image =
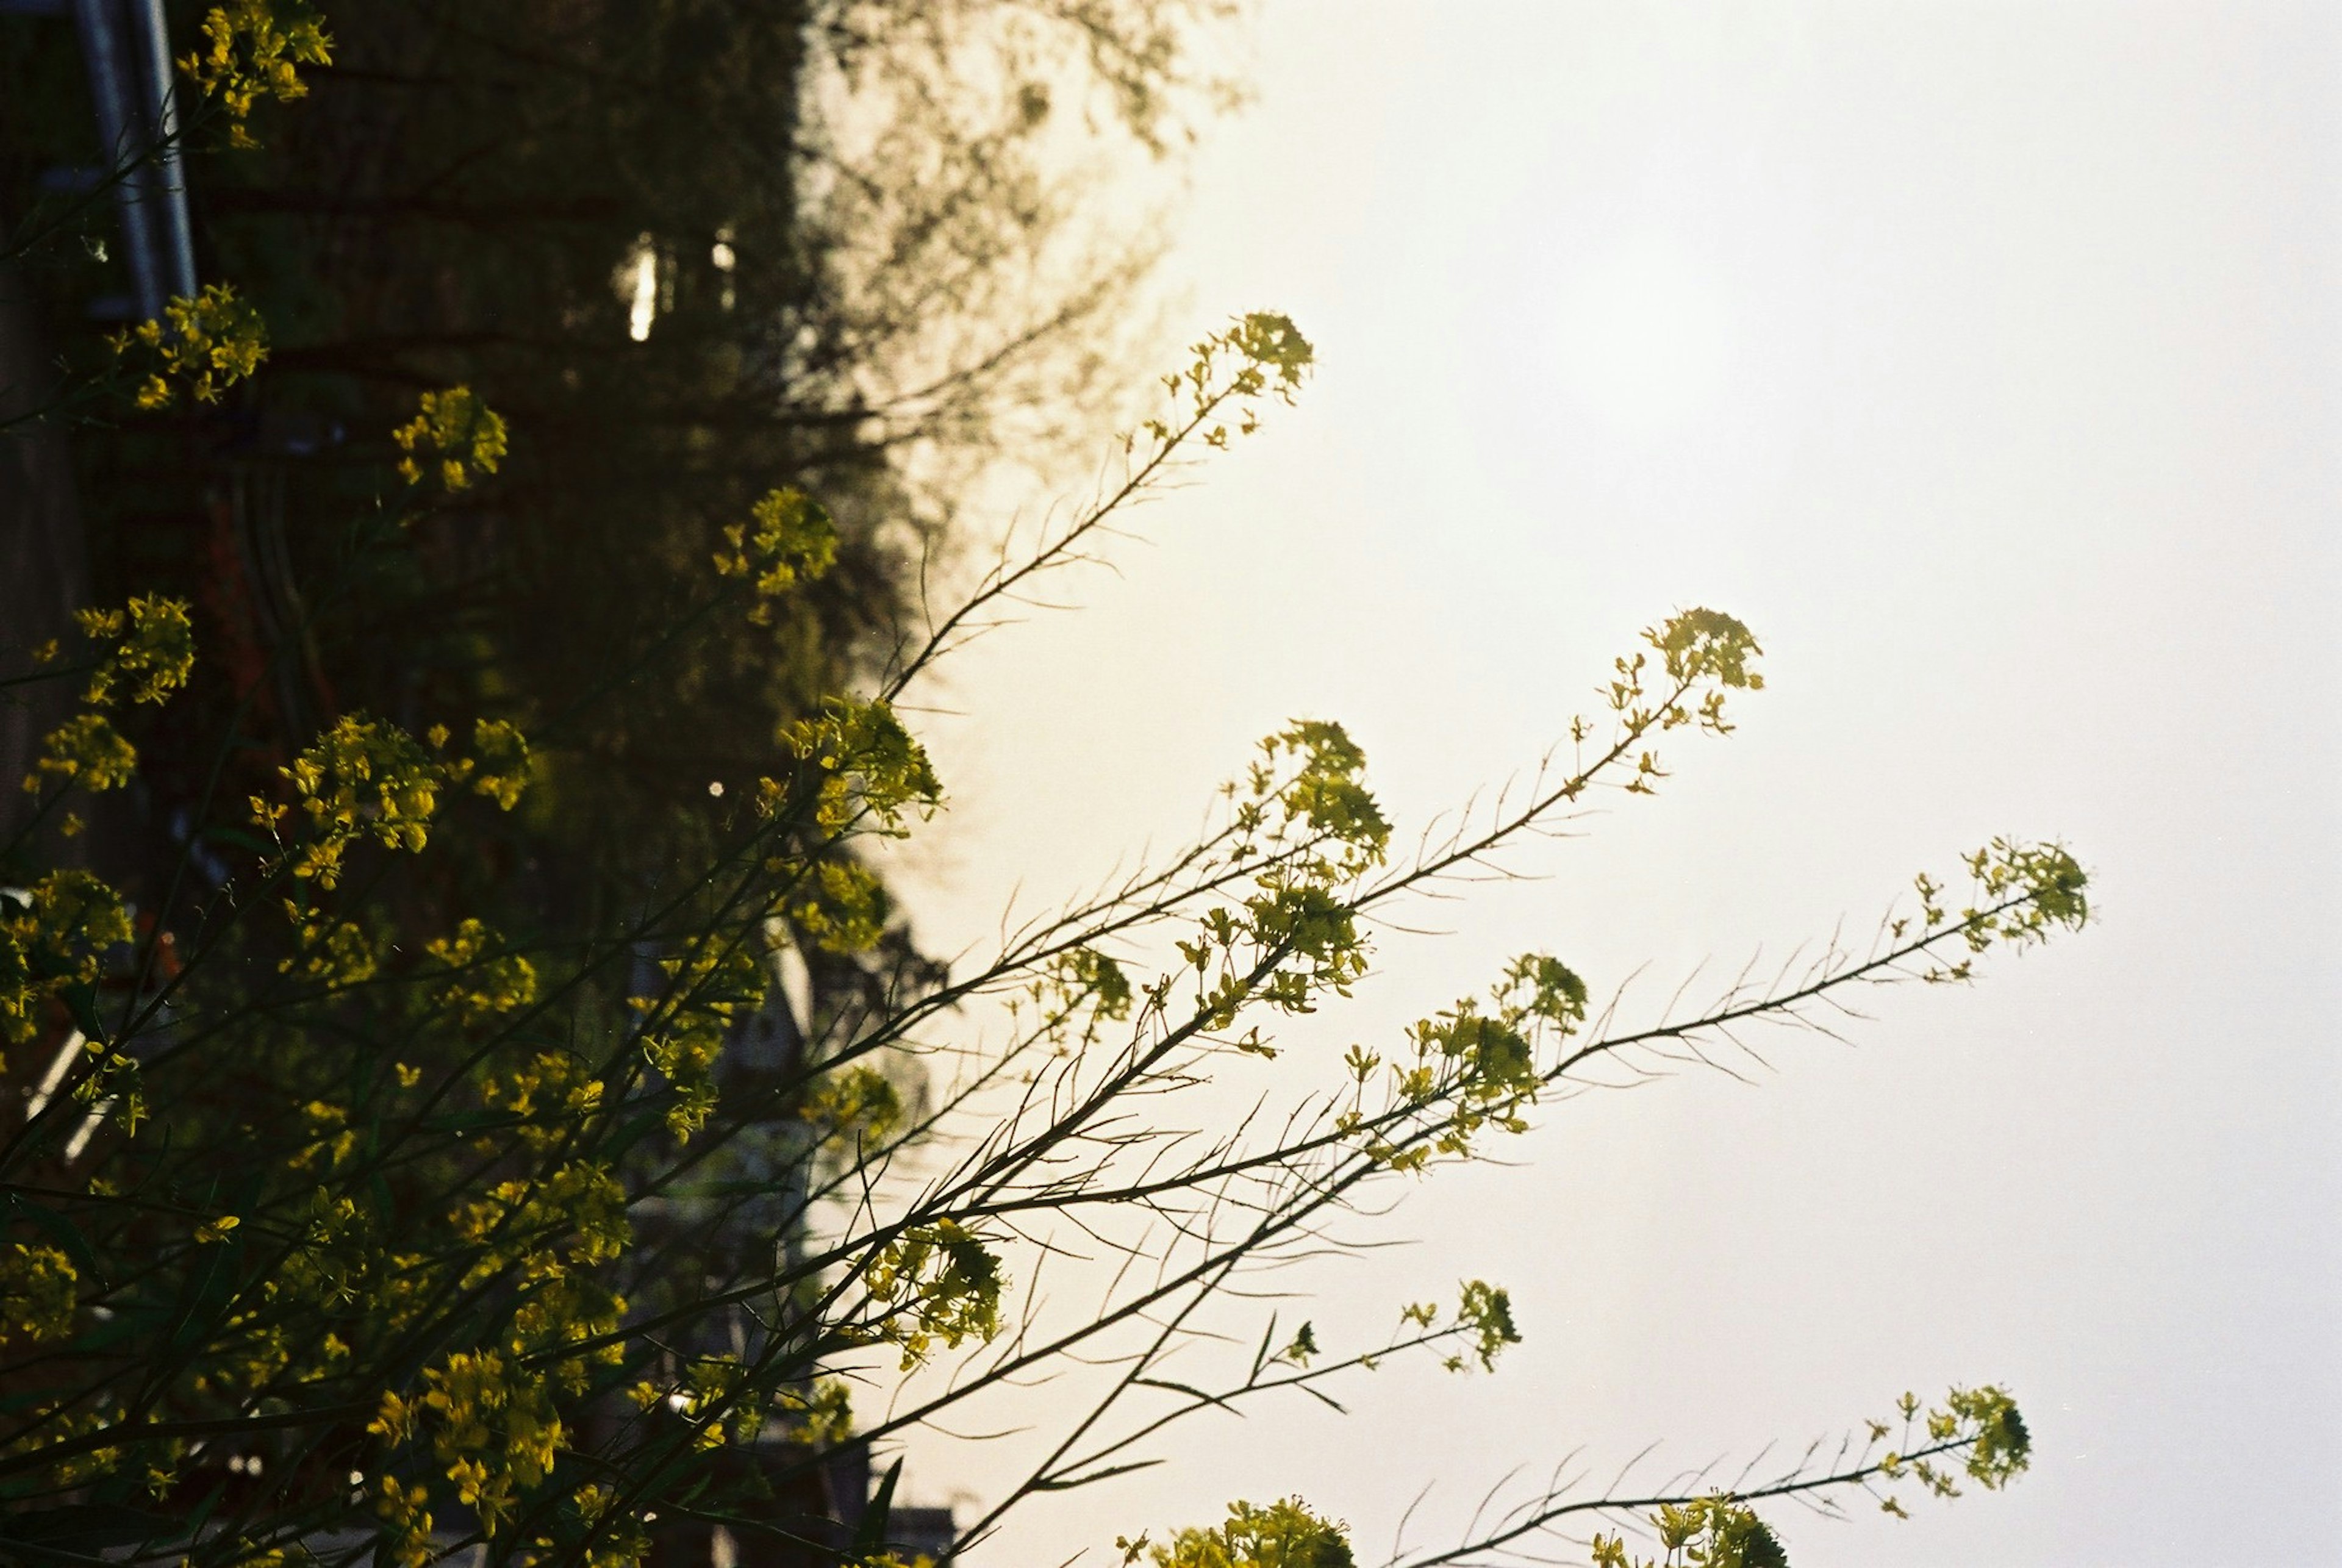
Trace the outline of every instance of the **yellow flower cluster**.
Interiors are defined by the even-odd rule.
[[[540,1485],[552,1468],[565,1432],[547,1385],[524,1365],[493,1352],[454,1353],[424,1374],[425,1392],[412,1401],[388,1393],[368,1430],[395,1444],[424,1433],[462,1504],[475,1512],[486,1533],[498,1534],[521,1493]],[[427,1494],[418,1488],[392,1496],[386,1488],[379,1507],[387,1519],[410,1530],[421,1515]]]
[[[195,648],[187,603],[158,596],[133,596],[123,610],[83,609],[75,615],[79,630],[100,649],[85,694],[91,704],[103,705],[122,700],[158,705],[186,683],[193,667]]]
[[[647,1060],[668,1082],[672,1100],[665,1121],[671,1134],[686,1141],[703,1125],[717,1102],[712,1069],[721,1054],[725,1037],[736,1022],[763,1005],[766,979],[754,954],[741,944],[710,938],[684,954],[660,960],[669,984],[663,998],[636,998],[636,1005],[649,1015],[640,1044]]]
[[[1337,724],[1305,720],[1266,738],[1245,778],[1223,786],[1232,804],[1227,864],[1250,868],[1251,889],[1236,906],[1209,908],[1198,918],[1195,936],[1174,944],[1194,974],[1197,1008],[1208,1032],[1229,1030],[1247,1008],[1262,1004],[1291,1014],[1311,1012],[1326,993],[1345,996],[1368,969],[1370,944],[1345,886],[1383,862],[1391,828],[1364,782],[1365,756]],[[1256,1030],[1231,1043],[1239,1050],[1274,1056]],[[1172,980],[1166,975],[1155,990],[1166,995]]]
[[[565,1263],[588,1267],[618,1256],[630,1237],[625,1190],[606,1166],[589,1162],[573,1162],[539,1175],[513,1178],[495,1186],[485,1196],[465,1206],[455,1218],[455,1232],[466,1241],[488,1249],[472,1272],[494,1274],[510,1263],[525,1259],[536,1268],[558,1271]]]
[[[1168,1543],[1150,1546],[1146,1537],[1119,1541],[1126,1565],[1136,1563],[1143,1554],[1157,1568],[1352,1568],[1354,1557],[1344,1526],[1313,1513],[1299,1499],[1286,1499],[1262,1508],[1240,1501],[1230,1505],[1228,1520],[1216,1529],[1180,1529]]]
[[[329,889],[337,883],[348,848],[366,839],[410,854],[425,847],[442,789],[462,783],[509,810],[525,786],[529,753],[517,729],[504,721],[481,720],[475,728],[475,757],[446,759],[435,754],[448,738],[444,727],[434,726],[429,749],[393,724],[353,714],[342,717],[279,774],[292,784],[297,805],[310,830],[305,841],[288,848],[293,874]],[[291,809],[255,795],[250,802],[254,823],[275,834]]]
[[[423,393],[415,417],[393,432],[393,440],[405,454],[396,470],[409,484],[420,484],[428,471],[450,492],[465,489],[476,474],[495,473],[508,450],[507,424],[467,386],[460,385],[446,390]]]
[[[393,724],[346,714],[279,773],[294,785],[298,806],[307,818],[313,835],[293,854],[293,874],[331,889],[338,881],[345,851],[354,844],[369,838],[389,848],[415,853],[425,846],[445,770],[409,735]],[[252,804],[256,822],[273,831],[286,811],[255,796]]]
[[[682,1019],[655,1034],[646,1034],[641,1043],[646,1061],[668,1082],[673,1099],[665,1119],[668,1133],[680,1141],[686,1141],[705,1124],[717,1101],[711,1071],[722,1054],[724,1036],[721,1027],[705,1016]]]
[[[1276,313],[1253,313],[1233,321],[1228,330],[1210,335],[1192,346],[1193,361],[1186,370],[1161,377],[1173,406],[1174,418],[1148,418],[1126,439],[1126,451],[1136,445],[1140,433],[1150,436],[1157,455],[1169,452],[1185,429],[1215,448],[1226,449],[1232,435],[1226,424],[1216,422],[1232,399],[1240,410],[1235,434],[1249,435],[1258,428],[1257,402],[1269,395],[1288,405],[1314,365],[1314,349],[1288,316]]]
[[[134,395],[140,410],[155,411],[169,407],[184,394],[203,404],[217,404],[227,387],[252,375],[268,353],[265,323],[255,308],[238,297],[230,285],[205,285],[195,297],[176,296],[166,305],[165,320],[150,319],[111,341],[117,355],[128,355],[135,344],[150,365]]]
[[[1972,881],[1971,903],[1950,923],[1941,900],[1946,888],[1924,873],[1915,879],[1922,922],[1930,929],[1951,924],[1973,955],[2000,944],[2021,950],[2048,941],[2052,927],[2079,930],[2088,921],[2087,873],[2061,844],[2030,844],[1999,837],[1963,858]],[[1964,982],[1973,979],[1973,958],[1953,963],[1933,963],[1921,974],[1930,983]],[[1889,933],[1899,941],[1909,925],[1908,917],[1892,922]]]
[[[984,1240],[951,1219],[912,1228],[878,1250],[863,1272],[862,1283],[879,1310],[876,1335],[901,1345],[903,1371],[919,1365],[937,1340],[953,1349],[971,1336],[988,1342],[998,1331],[1001,1297],[1006,1283],[998,1261]]]
[[[330,1168],[338,1166],[349,1158],[355,1146],[357,1134],[348,1124],[348,1110],[326,1101],[312,1101],[302,1109],[301,1115],[310,1133],[311,1140],[292,1161],[296,1167],[305,1169],[322,1161]]]
[[[559,1051],[544,1051],[512,1069],[488,1074],[481,1084],[483,1104],[520,1119],[517,1135],[521,1144],[537,1153],[548,1152],[572,1136],[576,1126],[601,1108],[604,1088],[583,1059]]]
[[[1516,957],[1489,994],[1487,1004],[1468,996],[1430,1019],[1419,1020],[1406,1032],[1412,1059],[1390,1066],[1391,1106],[1414,1112],[1446,1106],[1446,1123],[1432,1139],[1400,1149],[1376,1139],[1367,1152],[1394,1169],[1421,1173],[1434,1158],[1471,1158],[1476,1135],[1490,1125],[1515,1135],[1527,1130],[1523,1114],[1536,1104],[1542,1083],[1537,1054],[1539,1038],[1566,1039],[1586,1017],[1586,984],[1565,964],[1545,954]],[[1363,1086],[1382,1063],[1378,1055],[1354,1045],[1346,1060],[1354,1079]],[[1337,1117],[1337,1126],[1346,1132],[1365,1120],[1355,1107]]]
[[[384,1258],[375,1242],[372,1215],[350,1196],[315,1189],[309,1197],[309,1213],[297,1243],[288,1250],[279,1271],[285,1288],[295,1297],[326,1303],[355,1300],[376,1273],[403,1269],[411,1264],[411,1258]],[[336,1129],[345,1125],[346,1114],[322,1103],[313,1103],[305,1113],[313,1128]],[[342,1132],[331,1131],[329,1145],[337,1147]]]
[[[595,1273],[620,1253],[629,1240],[625,1190],[606,1165],[574,1160],[541,1173],[504,1182],[455,1214],[454,1233],[477,1253],[464,1279],[437,1283],[472,1290],[501,1275],[513,1279],[522,1295],[499,1346],[453,1353],[425,1373],[419,1394],[385,1393],[370,1430],[395,1449],[421,1443],[456,1501],[475,1513],[488,1535],[501,1534],[520,1501],[547,1481],[565,1434],[555,1399],[585,1391],[594,1368],[616,1364],[624,1352],[615,1337],[626,1306]],[[427,1505],[434,1483],[384,1482],[376,1504],[397,1561],[431,1529]],[[544,1070],[516,1074],[490,1098],[509,1107],[552,1107],[575,1086],[576,1074]],[[327,1224],[336,1245],[364,1242],[362,1228]],[[434,1289],[428,1277],[417,1281],[414,1304],[425,1311]],[[615,1564],[634,1560],[620,1551],[601,1560]],[[599,1090],[582,1107],[589,1113]]]
[[[22,782],[25,792],[36,794],[43,787],[45,774],[54,777],[58,783],[99,791],[120,787],[135,775],[138,754],[102,714],[83,713],[45,736],[42,754]]]
[[[467,1027],[515,1013],[535,1000],[536,974],[526,959],[516,954],[496,952],[502,938],[477,919],[465,918],[454,934],[431,941],[425,951],[455,974],[449,984],[439,990],[436,1002]]]
[[[850,1386],[841,1379],[826,1378],[816,1381],[808,1391],[784,1388],[775,1398],[793,1441],[818,1450],[843,1443],[853,1436],[855,1431]]]
[[[626,1300],[588,1273],[540,1266],[514,1317],[509,1343],[516,1353],[567,1350],[545,1363],[547,1376],[553,1383],[572,1395],[585,1392],[594,1368],[614,1365],[623,1359],[623,1348],[614,1341],[583,1352],[575,1348],[586,1341],[616,1334],[626,1308]]]
[[[1660,1561],[1630,1557],[1623,1538],[1596,1532],[1590,1545],[1594,1568],[1656,1568],[1679,1563],[1704,1568],[1787,1568],[1787,1555],[1768,1526],[1747,1505],[1721,1494],[1677,1504],[1662,1504],[1652,1522],[1666,1556]]]
[[[796,489],[786,488],[771,492],[752,509],[753,528],[736,524],[724,531],[728,548],[716,554],[716,570],[726,576],[753,576],[752,585],[760,601],[748,614],[752,624],[768,624],[771,608],[765,603],[801,581],[817,580],[834,564],[838,540],[834,522],[827,511]]]
[[[95,1037],[85,1042],[85,1049],[92,1060],[87,1073],[72,1090],[75,1102],[91,1107],[96,1115],[114,1115],[126,1133],[134,1134],[146,1115],[145,1102],[138,1086],[140,1064],[136,1058]]]
[[[17,1436],[0,1445],[0,1458],[12,1459],[110,1430],[120,1423],[122,1412],[119,1403],[108,1400],[71,1409],[36,1395],[15,1411]],[[62,1490],[79,1486],[113,1473],[124,1457],[119,1447],[102,1446],[66,1456],[34,1473],[33,1484],[46,1489]]]
[[[1988,1490],[1999,1490],[2028,1468],[2032,1437],[2013,1399],[1998,1386],[1987,1385],[1973,1390],[1954,1387],[1943,1405],[1924,1412],[1917,1395],[1907,1393],[1898,1403],[1907,1446],[1915,1435],[1915,1423],[1935,1453],[1967,1451],[1961,1458],[1961,1472]],[[1879,1472],[1891,1482],[1913,1476],[1933,1495],[1947,1499],[1960,1495],[1955,1474],[1946,1464],[1890,1451],[1879,1463]],[[1888,1434],[1888,1424],[1873,1421],[1869,1430],[1874,1443]]]
[[[866,703],[845,698],[827,699],[820,716],[795,724],[783,739],[800,760],[812,763],[819,771],[814,817],[824,833],[836,836],[866,817],[872,830],[888,836],[904,836],[901,820],[907,811],[929,815],[942,802],[942,789],[926,754],[883,699]],[[786,791],[767,781],[762,792],[766,810],[776,810]]]
[[[1463,1282],[1456,1319],[1456,1326],[1466,1332],[1471,1341],[1468,1362],[1476,1362],[1483,1371],[1492,1371],[1495,1360],[1506,1345],[1521,1343],[1510,1311],[1509,1292],[1479,1280]],[[1444,1363],[1447,1371],[1461,1372],[1468,1363],[1466,1354],[1450,1355]]]
[[[308,91],[297,70],[298,65],[330,65],[332,40],[315,18],[302,13],[281,17],[270,0],[234,0],[211,9],[201,27],[206,46],[175,62],[204,95],[216,99],[227,117],[230,145],[256,146],[246,124],[253,108],[263,95],[283,103],[300,98]]]
[[[79,1276],[65,1254],[55,1248],[13,1243],[0,1248],[0,1344],[37,1343],[62,1337],[72,1329],[75,1308],[75,1288]]]
[[[648,1538],[637,1522],[630,1518],[610,1516],[618,1500],[616,1491],[590,1483],[575,1490],[568,1504],[582,1533],[594,1533],[582,1557],[556,1559],[565,1563],[574,1561],[578,1568],[636,1568],[649,1553]],[[549,1552],[555,1547],[552,1538],[540,1536],[535,1543],[541,1550]]]
[[[825,1139],[851,1148],[861,1143],[885,1137],[899,1121],[904,1108],[900,1093],[885,1074],[869,1066],[857,1064],[823,1076],[798,1111],[802,1119],[823,1130]]]
[[[749,1396],[747,1370],[736,1356],[719,1354],[695,1359],[686,1370],[682,1385],[666,1392],[651,1384],[637,1385],[635,1401],[645,1408],[662,1400],[696,1428],[695,1445],[702,1450],[721,1447],[727,1439],[745,1443],[763,1430],[764,1413],[757,1402]]]
[[[93,874],[76,869],[47,873],[21,896],[0,901],[0,1040],[17,1044],[31,1040],[42,1025],[44,1003],[98,979],[103,954],[109,948],[132,940],[132,924],[119,894]]]
[[[192,629],[185,602],[156,597],[134,597],[123,610],[85,609],[76,613],[76,624],[95,647],[85,701],[95,709],[121,700],[158,704],[186,682],[194,662]],[[44,737],[41,754],[22,782],[26,794],[39,794],[47,782],[100,791],[121,787],[135,776],[138,753],[106,717],[93,711],[75,715]]]
[[[475,722],[472,742],[473,757],[457,759],[450,764],[451,778],[468,783],[475,793],[495,801],[501,809],[510,811],[516,805],[529,777],[529,750],[521,731],[508,721],[484,719]]]
[[[807,879],[806,895],[790,908],[790,914],[806,936],[825,951],[841,954],[864,953],[875,948],[883,935],[890,904],[878,877],[856,861],[835,859],[822,862]]]
[[[378,1479],[375,1511],[385,1525],[385,1560],[399,1568],[425,1568],[436,1555],[431,1538],[435,1520],[428,1509],[428,1488],[419,1483],[403,1484],[395,1476],[385,1475]],[[383,1417],[368,1430],[383,1432]]]
[[[294,901],[286,900],[284,908],[294,924],[297,938],[295,951],[278,961],[278,970],[335,989],[362,984],[374,978],[380,964],[375,943],[363,927],[355,922],[329,917],[308,917]]]
[[[1725,716],[1727,690],[1762,691],[1766,679],[1752,664],[1763,652],[1748,626],[1729,614],[1696,606],[1642,633],[1642,640],[1658,655],[1666,684],[1656,686],[1648,654],[1639,652],[1614,659],[1614,676],[1603,694],[1618,724],[1619,745],[1691,724],[1708,735],[1728,735],[1736,726]],[[1628,794],[1650,795],[1667,774],[1655,751],[1645,749],[1635,757],[1632,778],[1621,787]],[[1595,733],[1592,725],[1581,716],[1572,721],[1571,739],[1581,745]],[[1586,781],[1581,779],[1566,792],[1573,800]]]

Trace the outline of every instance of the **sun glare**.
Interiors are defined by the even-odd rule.
[[[645,234],[637,242],[620,271],[620,289],[629,306],[628,335],[634,342],[647,341],[658,307],[658,257],[651,235]]]

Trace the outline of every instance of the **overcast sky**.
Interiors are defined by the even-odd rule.
[[[1547,875],[1443,911],[1452,935],[1384,944],[1384,973],[1334,1029],[1367,1041],[1484,982],[1501,954],[1541,946],[1654,1004],[1686,973],[1869,922],[1911,876],[1997,833],[2065,837],[2096,874],[2093,927],[1962,991],[1897,992],[1844,1044],[1784,1039],[1756,1087],[1703,1075],[1556,1107],[1508,1168],[1453,1172],[1421,1187],[1387,1223],[1417,1244],[1315,1276],[1320,1322],[1369,1322],[1469,1274],[1510,1285],[1526,1340],[1490,1378],[1377,1373],[1344,1419],[1301,1404],[1186,1428],[1160,1470],[1028,1512],[974,1567],[1052,1563],[1136,1528],[1211,1521],[1227,1499],[1296,1493],[1352,1524],[1370,1562],[1426,1481],[1415,1539],[1436,1545],[1491,1482],[1580,1449],[1616,1463],[1656,1438],[1682,1463],[1812,1437],[1957,1380],[2007,1383],[2039,1437],[2035,1469],[2009,1493],[1848,1524],[1781,1521],[1798,1568],[2342,1563],[2342,1073],[2337,1073],[2337,414],[2342,414],[2342,6],[2309,5],[1523,4],[1264,1],[1255,106],[1208,147],[1172,269],[1203,326],[1250,307],[1289,310],[1320,350],[1303,404],[1141,518],[1146,541],[1077,585],[1086,607],[986,642],[960,662],[950,699],[969,719],[928,724],[956,804],[919,911],[927,941],[949,947],[988,928],[1009,885],[1065,891],[1142,842],[1176,839],[1259,734],[1301,714],[1346,723],[1402,828],[1536,759],[1640,627],[1695,603],[1731,610],[1759,633],[1770,682],[1730,742],[1680,745],[1669,789],[1523,863]]]

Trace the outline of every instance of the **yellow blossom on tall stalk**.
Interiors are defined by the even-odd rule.
[[[509,446],[507,424],[467,386],[423,393],[415,416],[393,433],[393,440],[405,454],[396,470],[409,484],[421,484],[427,472],[435,473],[445,488],[452,492],[465,489],[476,474],[495,473]]]
[[[85,694],[88,703],[102,706],[124,698],[133,703],[160,704],[189,679],[195,654],[188,604],[185,601],[155,596],[133,596],[123,610],[85,609],[75,613],[76,625],[100,650]]]
[[[750,951],[736,944],[701,942],[686,954],[660,960],[659,967],[669,981],[665,994],[635,998],[633,1005],[646,1015],[639,1045],[646,1060],[666,1081],[669,1102],[666,1121],[669,1133],[680,1141],[687,1139],[706,1123],[718,1098],[713,1072],[729,1032],[741,1018],[754,1014],[765,1002],[766,976]]]
[[[882,938],[890,904],[876,874],[853,861],[832,860],[821,862],[806,880],[807,896],[789,911],[806,938],[824,952],[845,954],[865,953],[875,948]]]
[[[14,1341],[35,1343],[60,1338],[72,1330],[78,1273],[64,1253],[53,1247],[13,1243],[0,1249],[0,1345]]]
[[[420,742],[394,724],[347,714],[278,773],[292,784],[300,820],[306,820],[306,841],[285,844],[293,875],[331,889],[339,880],[345,853],[355,844],[369,839],[387,848],[414,854],[425,848],[442,791],[464,784],[509,811],[525,787],[529,752],[518,729],[505,721],[481,720],[475,727],[475,757],[444,757],[449,732],[435,724]],[[249,801],[253,822],[285,842],[282,828],[294,809],[256,795]]]
[[[345,851],[354,843],[368,837],[389,848],[415,852],[425,847],[445,772],[414,738],[389,724],[346,714],[279,774],[292,784],[313,835],[291,862],[294,874],[330,888],[338,881]],[[255,799],[255,815],[273,829],[285,810]]]
[[[451,774],[460,782],[468,782],[474,793],[494,800],[502,810],[511,811],[517,803],[529,777],[529,749],[521,730],[508,721],[483,719],[475,722],[472,744],[474,756],[451,764]]]
[[[724,530],[727,547],[715,555],[716,569],[726,576],[750,577],[759,602],[748,612],[751,624],[768,624],[771,612],[768,601],[799,583],[820,579],[835,563],[838,540],[835,524],[826,509],[796,489],[786,488],[771,491],[752,508],[753,526],[736,524]]]
[[[545,1382],[518,1361],[491,1353],[456,1353],[424,1374],[425,1392],[414,1399],[386,1393],[369,1431],[398,1444],[420,1432],[428,1434],[431,1450],[462,1505],[474,1510],[486,1533],[495,1535],[515,1505],[516,1494],[535,1487],[551,1472],[565,1433]],[[402,1494],[385,1516],[412,1518],[425,1497]]]
[[[496,934],[475,918],[465,918],[455,933],[426,944],[426,954],[448,968],[452,980],[439,992],[437,1000],[463,1024],[473,1025],[511,1014],[533,1001],[536,993],[536,972],[525,957],[499,951],[503,944]]]
[[[997,1256],[986,1241],[953,1219],[913,1227],[876,1250],[863,1271],[862,1281],[877,1313],[876,1335],[902,1346],[901,1369],[908,1371],[924,1362],[937,1343],[954,1349],[971,1337],[988,1343],[999,1331],[1001,1297],[1007,1282]]]
[[[217,103],[226,117],[229,145],[248,149],[258,145],[246,125],[251,113],[262,96],[286,103],[305,96],[308,90],[296,67],[330,65],[333,40],[304,5],[280,5],[269,0],[235,0],[211,9],[201,26],[205,46],[175,62],[204,96]]]
[[[906,730],[885,699],[863,702],[843,697],[826,700],[819,717],[799,721],[781,738],[802,763],[810,764],[816,782],[816,823],[825,834],[842,834],[856,824],[883,836],[905,836],[902,819],[907,811],[930,816],[942,802],[942,786],[923,745]],[[776,803],[780,791],[766,790],[766,800]]]
[[[121,787],[135,774],[136,751],[101,714],[85,714],[74,717],[45,737],[42,754],[22,783],[25,793],[39,793],[45,774],[65,784],[76,784],[96,792]]]
[[[111,341],[117,356],[128,357],[136,348],[150,365],[134,395],[137,408],[151,412],[171,407],[183,394],[202,404],[218,404],[227,387],[253,375],[268,353],[265,322],[228,284],[205,285],[196,295],[174,297],[166,305],[164,318],[148,320]]]
[[[1316,1513],[1298,1499],[1286,1499],[1263,1508],[1240,1501],[1230,1505],[1226,1522],[1215,1528],[1183,1528],[1164,1543],[1151,1543],[1146,1537],[1119,1541],[1126,1564],[1136,1564],[1143,1557],[1155,1568],[1351,1568],[1355,1561],[1345,1527]]]
[[[44,1004],[97,979],[104,952],[132,938],[131,921],[119,895],[90,872],[60,869],[40,878],[28,889],[0,900],[0,1039],[17,1044],[31,1040],[42,1026]]]

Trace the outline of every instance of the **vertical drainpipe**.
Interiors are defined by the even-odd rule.
[[[153,125],[158,151],[154,166],[159,189],[162,265],[170,295],[192,298],[196,289],[190,221],[182,164],[175,85],[163,0],[131,0],[142,18]]]
[[[125,39],[106,0],[74,0],[74,11],[103,145],[105,173],[114,175],[143,153],[143,129],[134,110],[132,65]],[[132,275],[135,302],[140,319],[155,319],[163,315],[163,285],[152,228],[154,173],[151,164],[142,160],[117,176],[115,188],[126,261]]]
[[[167,30],[162,0],[71,0],[109,173],[127,165],[115,185],[125,255],[140,319],[158,319],[169,296],[195,295],[195,278]]]

